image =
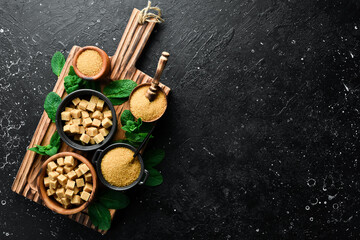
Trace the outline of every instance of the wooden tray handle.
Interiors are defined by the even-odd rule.
[[[160,57],[155,75],[151,84],[151,85],[146,93],[146,97],[150,100],[148,101],[153,101],[155,98],[160,80],[160,78],[168,60],[168,58],[170,55],[169,53],[164,51],[163,53],[162,51],[162,56]]]

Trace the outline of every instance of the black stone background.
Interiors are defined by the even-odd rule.
[[[43,110],[43,101],[56,82],[49,63],[54,52],[60,49],[66,56],[73,45],[97,45],[111,55],[116,49],[133,8],[143,8],[147,3],[143,0],[104,1],[46,0],[11,1],[0,0],[0,166],[1,174],[0,197],[0,239],[279,239],[359,239],[360,180],[358,161],[360,150],[358,141],[360,128],[359,68],[360,4],[354,0],[262,0],[186,1],[182,0],[154,1],[163,11],[166,22],[156,27],[138,63],[138,68],[150,75],[154,74],[158,58],[163,50],[170,51],[171,57],[161,80],[172,89],[168,111],[158,126],[152,145],[166,149],[166,158],[160,167],[165,182],[157,188],[139,187],[129,192],[131,205],[116,215],[112,228],[105,237],[12,192],[10,188]]]

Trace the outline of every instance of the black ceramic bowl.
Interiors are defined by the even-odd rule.
[[[123,187],[119,187],[112,185],[106,181],[102,173],[101,168],[101,161],[105,154],[111,150],[118,147],[124,147],[129,149],[135,152],[136,150],[134,147],[128,144],[122,143],[115,143],[102,150],[98,149],[95,153],[93,157],[92,162],[96,165],[96,169],[97,175],[101,182],[107,187],[113,190],[120,191],[127,190],[137,185],[141,185],[145,183],[149,175],[149,173],[144,167],[144,163],[141,154],[138,154],[138,158],[141,165],[141,168],[140,173],[138,177],[134,182],[129,185]],[[144,177],[142,176],[145,175]]]
[[[68,145],[73,148],[77,150],[84,151],[91,151],[105,146],[112,138],[116,132],[117,126],[117,121],[115,109],[110,101],[106,96],[99,92],[94,90],[87,89],[78,90],[73,92],[64,98],[64,99],[59,106],[57,110],[56,117],[56,127],[61,139]],[[78,142],[73,140],[63,131],[64,121],[61,120],[61,114],[65,109],[67,107],[72,104],[72,100],[78,97],[80,98],[89,98],[93,95],[98,97],[105,102],[105,103],[109,108],[111,110],[113,118],[112,119],[113,125],[109,131],[109,134],[105,137],[104,141],[99,144],[90,145],[83,145]]]

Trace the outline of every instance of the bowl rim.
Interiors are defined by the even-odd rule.
[[[134,153],[136,150],[136,148],[129,144],[123,143],[115,143],[108,146],[103,150],[99,149],[97,151],[93,156],[92,163],[95,164],[96,170],[98,174],[98,177],[101,183],[107,187],[113,190],[118,191],[122,191],[127,190],[134,187],[135,186],[141,181],[143,174],[144,176],[145,168],[143,158],[141,154],[139,153],[137,157],[138,157],[141,167],[140,173],[137,179],[129,185],[122,187],[118,187],[110,184],[104,177],[101,170],[101,161],[105,154],[111,150],[118,147],[124,147],[129,149],[133,151]],[[101,152],[98,154],[96,153]]]
[[[75,55],[73,61],[73,67],[76,74],[81,78],[85,80],[91,81],[95,81],[99,79],[104,75],[105,75],[109,68],[108,66],[110,63],[109,57],[105,51],[95,46],[84,46],[86,47],[82,47]],[[87,50],[93,50],[98,52],[102,59],[103,63],[102,69],[101,69],[99,73],[93,76],[88,76],[82,73],[77,67],[77,60],[78,58],[82,52],[83,52]]]
[[[136,90],[144,86],[151,86],[151,82],[149,83],[144,83],[140,84],[134,88],[129,96],[129,109],[130,111],[136,119],[138,119],[137,118],[131,110],[131,104],[130,106],[131,101],[130,101],[133,94]],[[163,89],[159,86],[158,85],[158,90],[159,90],[164,93],[167,103],[166,101],[166,106],[162,114],[157,118],[150,121],[145,121],[142,119],[143,122],[150,122],[148,123],[154,122],[160,119],[165,113],[167,109],[168,105],[168,97]]]
[[[77,150],[84,151],[90,151],[95,150],[104,146],[109,142],[116,133],[117,127],[117,117],[115,109],[110,100],[103,94],[95,90],[89,89],[81,89],[73,92],[66,96],[62,101],[58,107],[56,114],[56,127],[61,139],[68,145],[73,148]],[[83,96],[86,95],[95,95],[103,100],[108,106],[112,113],[112,120],[113,124],[110,130],[108,135],[105,137],[103,142],[99,144],[89,145],[82,145],[76,142],[67,136],[67,135],[63,130],[64,123],[61,119],[61,113],[65,108],[67,106],[71,103],[71,100],[77,97]]]
[[[96,171],[91,162],[84,157],[76,153],[72,152],[61,152],[54,155],[49,158],[42,164],[39,172],[37,178],[37,189],[41,198],[46,206],[53,211],[60,214],[64,215],[68,215],[75,214],[85,209],[94,199],[97,189],[97,176]],[[43,180],[45,176],[47,165],[48,163],[57,159],[61,157],[70,156],[69,155],[86,164],[89,168],[92,175],[93,183],[93,189],[89,198],[89,200],[78,207],[74,208],[66,209],[61,206],[57,201],[52,199],[46,194],[46,189]]]

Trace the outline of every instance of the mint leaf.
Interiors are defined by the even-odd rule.
[[[109,211],[105,206],[98,202],[95,202],[91,204],[88,209],[88,213],[91,221],[93,225],[97,226],[99,229],[104,230],[108,230],[111,226],[111,216]]]
[[[149,167],[153,167],[157,165],[164,159],[165,155],[165,151],[161,149],[153,149],[145,151],[144,158],[144,160],[145,168]]]
[[[160,172],[155,169],[150,167],[150,168],[146,169],[149,171],[149,176],[145,183],[145,185],[150,186],[156,186],[160,185],[163,181],[163,177]]]
[[[106,208],[111,209],[121,209],[125,208],[129,205],[130,201],[128,197],[124,194],[123,193],[111,190],[107,190],[99,196],[99,200],[101,204],[103,204]]]
[[[55,122],[56,118],[56,112],[58,107],[61,102],[62,101],[60,96],[56,93],[54,92],[50,92],[47,96],[44,103],[44,108],[49,118],[53,121],[51,122]]]
[[[81,88],[82,82],[83,80],[76,75],[69,75],[64,78],[64,86],[65,90],[68,94],[72,92]]]
[[[65,58],[61,52],[57,51],[53,56],[51,60],[51,65],[53,73],[58,76],[60,75],[63,67],[65,63]]]
[[[74,70],[73,66],[70,66],[68,75],[73,76],[77,76]]]
[[[134,121],[135,119],[130,110],[124,110],[122,114],[121,115],[120,120],[121,118],[121,123],[123,126],[126,125],[127,121],[129,120]]]
[[[124,80],[120,80],[114,81],[109,84],[104,88],[103,92],[107,97],[112,98],[125,98],[129,97],[129,96],[132,91],[137,85],[137,83],[131,80],[125,79]]]
[[[49,145],[43,146],[39,145],[35,145],[35,147],[28,149],[35,152],[41,155],[47,155],[51,156],[56,154],[58,151],[60,147],[60,137],[57,131],[55,131],[51,138],[50,143]]]
[[[116,105],[120,105],[124,103],[129,99],[127,98],[110,98],[109,96],[109,99],[114,106]]]

